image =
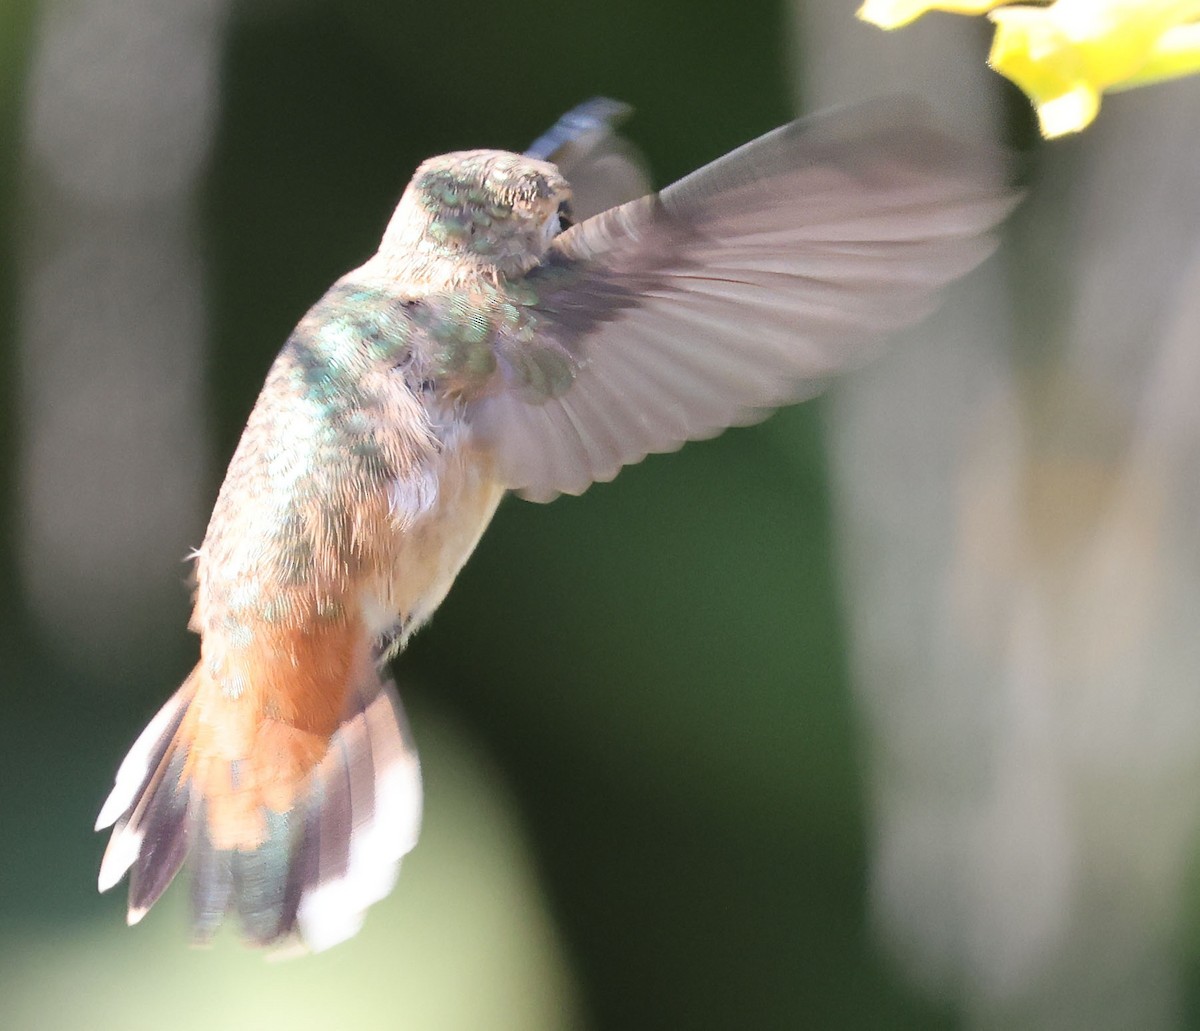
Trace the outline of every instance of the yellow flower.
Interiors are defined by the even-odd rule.
[[[1043,134],[1052,137],[1081,130],[1096,117],[1102,94],[1200,71],[1200,0],[1059,0],[1044,6],[1007,5],[1002,1],[953,4],[929,4],[908,0],[866,0],[858,16],[888,29],[904,24],[930,9],[979,14],[986,10],[997,27],[989,59],[990,66],[1017,84],[1035,104]]]
[[[1052,137],[1081,130],[1097,116],[1102,92],[1138,81],[1153,81],[1166,76],[1152,73],[1153,64],[1163,64],[1164,50],[1172,49],[1171,33],[1181,28],[1194,32],[1194,26],[1180,25],[1181,21],[1195,16],[1200,5],[1192,0],[1059,0],[1048,8],[1014,6],[992,11],[990,16],[997,26],[988,64],[1018,85],[1034,102],[1043,134]],[[1175,75],[1200,68],[1200,50],[1193,50],[1191,64],[1178,60]]]
[[[866,0],[856,14],[860,19],[890,30],[907,24],[930,11],[941,11],[951,13],[974,15],[983,14],[1009,0],[978,0],[956,3],[928,3],[921,0]]]

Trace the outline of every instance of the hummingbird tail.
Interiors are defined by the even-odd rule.
[[[367,908],[387,896],[396,882],[401,858],[415,846],[421,821],[422,791],[417,753],[392,684],[381,682],[374,669],[369,682],[353,692],[350,711],[330,740],[326,752],[298,790],[290,810],[280,812],[264,806],[265,830],[261,843],[252,848],[221,849],[212,841],[213,821],[203,820],[197,845],[192,889],[194,932],[201,940],[210,935],[227,910],[236,908],[246,937],[257,945],[298,944],[304,950],[321,951],[353,936],[361,926]]]
[[[197,942],[209,941],[228,912],[236,911],[247,939],[257,945],[299,944],[302,950],[320,951],[352,936],[361,925],[365,910],[392,890],[402,857],[415,845],[421,819],[421,781],[416,751],[392,684],[383,680],[373,662],[363,661],[350,688],[344,717],[285,805],[245,788],[271,774],[255,767],[263,758],[221,762],[196,756],[197,707],[188,708],[204,687],[205,669],[201,665],[148,725],[119,769],[115,786],[97,819],[97,829],[115,825],[100,869],[99,888],[104,892],[130,871],[128,923],[137,923],[161,895],[187,859],[191,873],[192,931]],[[249,799],[254,835],[231,838],[229,818]],[[227,786],[223,793],[212,790],[221,781]],[[244,818],[235,827],[249,826]]]
[[[100,867],[98,885],[102,893],[116,884],[128,870],[130,877],[128,922],[135,925],[165,890],[187,857],[192,822],[190,782],[185,774],[186,750],[179,747],[184,719],[197,688],[194,672],[148,724],[120,765],[114,786],[97,817],[95,830],[114,827]]]

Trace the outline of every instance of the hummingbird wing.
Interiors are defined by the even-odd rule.
[[[617,134],[616,128],[632,114],[631,106],[608,98],[595,97],[577,106],[566,113],[545,133],[531,144],[525,155],[554,163],[572,185],[571,216],[575,221],[582,221],[627,201],[644,196],[652,191],[643,156],[633,145]]]
[[[495,371],[468,407],[475,433],[494,450],[503,484],[534,501],[583,492],[593,481],[608,481],[623,466],[765,416],[771,408],[813,395],[826,377],[865,358],[865,345],[883,333],[917,321],[932,309],[936,290],[979,264],[995,246],[989,233],[1016,204],[1002,153],[962,142],[937,129],[924,108],[910,101],[882,101],[784,125],[662,190],[584,221],[556,237],[543,263],[528,274],[519,331],[496,335]]]

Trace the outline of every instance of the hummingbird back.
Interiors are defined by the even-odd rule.
[[[262,945],[297,939],[318,950],[354,934],[367,907],[390,891],[401,858],[415,844],[421,815],[421,773],[392,684],[381,676],[381,654],[431,615],[481,534],[502,493],[451,421],[405,374],[412,328],[403,304],[361,284],[341,283],[305,317],[274,364],[227,472],[196,566],[198,586],[192,625],[202,635],[201,662],[131,750],[96,826],[116,824],[99,873],[102,890],[130,872],[129,921],[139,921],[191,854],[194,937],[206,941],[230,910],[236,911],[246,937]]]

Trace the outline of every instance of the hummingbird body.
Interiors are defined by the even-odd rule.
[[[453,418],[453,409],[400,369],[411,360],[411,338],[420,333],[396,297],[341,282],[307,314],[276,360],[229,468],[196,564],[198,587],[193,627],[203,638],[189,772],[209,802],[208,821],[218,848],[256,848],[264,835],[262,812],[287,811],[345,715],[356,663],[402,640],[432,615],[480,537],[503,494],[486,457]],[[271,770],[270,777],[243,778],[231,795],[228,765],[240,762],[248,770]]]
[[[389,891],[401,858],[415,843],[421,815],[420,767],[383,663],[435,611],[509,489],[535,501],[581,491],[653,451],[668,451],[812,392],[818,380],[854,360],[863,340],[921,317],[937,287],[977,265],[992,247],[987,233],[1013,204],[994,155],[951,141],[910,108],[883,104],[776,130],[668,188],[599,212],[595,197],[641,179],[609,123],[621,109],[601,100],[575,110],[525,154],[471,150],[431,159],[418,168],[372,258],[337,282],[298,324],[273,365],[228,470],[196,560],[197,590],[191,626],[202,638],[198,666],[134,744],[96,823],[115,826],[99,872],[102,891],[130,872],[130,923],[140,920],[190,855],[194,936],[205,940],[232,909],[249,939],[262,945],[294,940],[318,950],[354,934],[366,908]],[[573,196],[566,174],[597,184]],[[592,216],[570,226],[570,204]]]

